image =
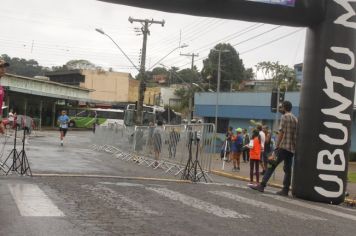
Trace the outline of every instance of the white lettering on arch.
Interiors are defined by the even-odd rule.
[[[335,2],[343,7],[347,12],[339,17],[333,22],[336,24],[340,24],[346,27],[356,29],[356,22],[350,22],[349,19],[356,15],[354,8],[351,6],[350,2],[356,2],[356,0],[334,0],[334,2]]]
[[[343,145],[347,143],[348,139],[348,132],[347,127],[340,123],[330,122],[323,122],[324,126],[330,129],[336,129],[340,130],[343,134],[343,138],[341,139],[332,138],[329,136],[324,134],[320,134],[319,137],[325,142],[332,145]]]
[[[325,109],[321,109],[322,113],[328,115],[333,116],[341,120],[346,120],[350,122],[351,118],[350,114],[346,114],[342,113],[344,111],[350,106],[352,105],[352,101],[339,94],[334,91],[334,83],[338,83],[343,85],[343,86],[352,88],[354,86],[354,82],[348,81],[341,77],[334,76],[331,74],[331,70],[327,67],[325,69],[325,80],[327,87],[326,89],[323,89],[324,93],[330,98],[341,103],[339,106],[332,108]]]
[[[341,149],[337,149],[332,153],[327,150],[323,150],[318,153],[317,164],[317,169],[332,171],[344,171],[346,167],[346,160],[344,155],[344,151]],[[338,156],[341,162],[341,165],[335,164],[335,158]],[[330,164],[325,163],[324,161],[324,157],[327,157],[330,162]]]
[[[336,183],[339,187],[338,191],[328,191],[321,187],[314,187],[314,190],[324,197],[333,198],[337,198],[341,196],[343,194],[344,190],[344,185],[342,179],[341,179],[334,175],[329,175],[321,174],[320,173],[319,178],[323,180],[323,181],[332,182]]]
[[[344,54],[350,58],[350,63],[348,64],[338,62],[333,59],[328,59],[326,60],[329,65],[337,69],[344,70],[350,70],[354,69],[355,65],[355,56],[353,52],[348,48],[340,47],[331,47],[331,51],[335,52],[333,53]]]

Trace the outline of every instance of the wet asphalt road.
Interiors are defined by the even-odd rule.
[[[91,132],[70,132],[64,146],[60,148],[57,132],[44,132],[43,136],[30,138],[27,153],[33,173],[51,173],[62,174],[62,177],[22,177],[15,174],[8,176],[0,176],[0,235],[354,235],[356,227],[356,209],[348,208],[344,206],[334,206],[302,201],[290,198],[279,198],[273,193],[277,190],[271,189],[263,195],[247,188],[246,183],[214,176],[215,183],[207,184],[193,184],[173,182],[162,180],[144,180],[144,177],[171,179],[178,178],[163,172],[117,159],[105,153],[94,152],[89,149]],[[99,175],[112,175],[124,177],[142,177],[142,180],[133,180],[129,178],[105,178],[65,177],[66,174]],[[6,159],[6,154],[11,151],[11,145],[7,145],[1,160]]]

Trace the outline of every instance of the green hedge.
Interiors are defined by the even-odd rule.
[[[349,156],[349,160],[352,161],[356,162],[356,152],[350,152]]]

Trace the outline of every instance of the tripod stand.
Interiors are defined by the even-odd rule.
[[[197,134],[195,131],[194,136],[191,132],[190,134],[188,147],[189,151],[189,157],[181,179],[190,180],[193,182],[198,182],[202,178],[204,178],[205,182],[208,182],[206,178],[205,174],[200,164],[199,159],[199,144],[200,140],[201,139],[197,138]],[[196,144],[196,151],[195,160],[193,161],[192,155],[192,151],[193,139]],[[199,178],[198,175],[198,171],[200,171],[201,176]]]
[[[8,175],[10,171],[17,171],[18,167],[18,164],[20,164],[20,160],[18,159],[19,155],[16,148],[17,140],[17,127],[15,127],[14,140],[14,145],[12,150],[4,162],[4,166],[8,167],[8,172],[7,170],[6,175]],[[12,158],[12,165],[9,167],[6,165],[7,161],[11,158]]]
[[[17,166],[17,168],[20,168],[20,174],[23,175],[28,175],[32,176],[32,173],[28,160],[25,150],[26,136],[26,128],[23,129],[22,149],[20,153],[19,152],[18,157],[20,160],[20,166]],[[30,173],[27,173],[28,172]]]

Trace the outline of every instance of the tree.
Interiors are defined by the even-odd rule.
[[[99,69],[96,65],[87,60],[80,59],[78,60],[71,60],[69,61],[65,64],[67,68],[71,70],[78,69]]]
[[[238,83],[244,80],[246,76],[245,73],[245,68],[242,61],[234,47],[229,44],[217,44],[210,52],[208,58],[203,61],[202,77],[206,79],[210,76],[210,83],[213,87],[217,87],[218,63],[218,58],[219,52],[215,50],[228,50],[228,52],[221,53],[221,82],[220,91],[229,91],[232,84]]]
[[[175,107],[175,109],[179,112],[186,114],[190,111],[188,111],[189,105],[189,100],[191,96],[194,96],[194,93],[200,90],[199,89],[193,86],[187,86],[175,90],[174,94],[181,100],[180,105],[179,107]]]
[[[32,59],[28,60],[22,58],[18,58],[16,57],[12,58],[5,54],[1,55],[1,56],[5,61],[9,62],[11,66],[7,69],[7,73],[14,74],[29,77],[33,77],[39,75],[44,75],[47,70],[44,67],[40,66],[38,62]]]
[[[183,79],[186,83],[194,83],[199,82],[200,75],[196,68],[196,66],[192,71],[190,68],[184,69],[181,70],[177,73],[179,77]],[[180,81],[181,83],[184,81]]]
[[[252,68],[247,68],[244,73],[244,79],[247,80],[253,80],[255,76],[255,75]]]
[[[102,68],[94,64],[87,60],[79,59],[75,59],[77,60],[71,60],[69,61],[65,64],[61,66],[54,66],[50,69],[53,71],[59,72],[63,72],[72,70],[81,69],[101,70]],[[112,67],[111,70],[112,72]]]
[[[152,75],[167,75],[169,74],[169,70],[168,72],[167,69],[163,67],[155,67],[152,71]]]
[[[294,69],[293,69],[286,65],[280,65],[279,62],[259,62],[256,67],[258,71],[262,71],[265,75],[269,76],[273,81],[275,87],[283,88],[288,91],[297,89],[296,77]]]

